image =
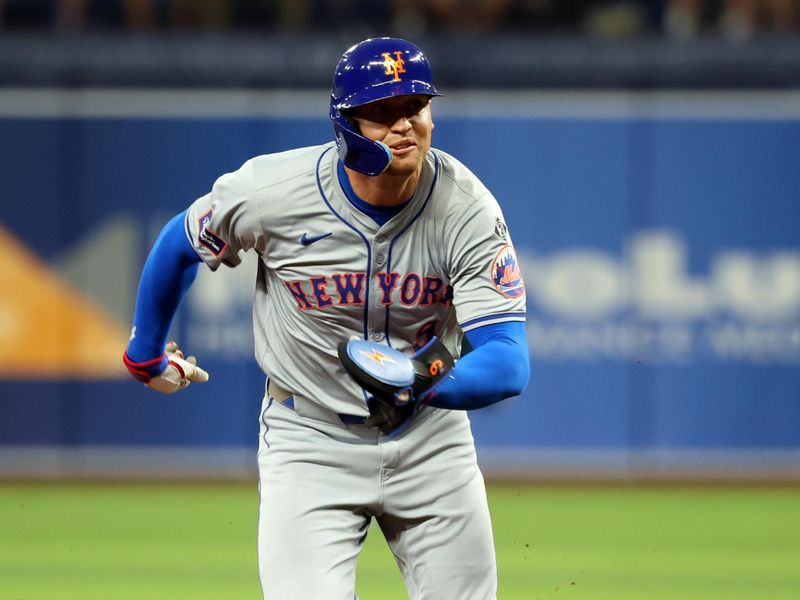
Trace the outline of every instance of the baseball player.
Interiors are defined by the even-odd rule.
[[[218,179],[211,190],[166,225],[146,261],[138,292],[133,333],[123,360],[132,374],[158,392],[172,393],[209,376],[166,337],[172,318],[199,265],[237,267],[242,252],[255,251],[259,257],[254,306],[255,357],[267,376],[261,416],[258,458],[260,485],[258,540],[259,571],[264,597],[271,600],[354,599],[356,561],[372,518],[377,521],[394,555],[412,599],[488,600],[496,597],[496,569],[489,510],[466,412],[521,393],[529,377],[524,288],[512,242],[501,211],[491,193],[462,163],[431,146],[432,122],[431,99],[438,95],[427,59],[418,47],[402,39],[374,38],[348,48],[336,65],[329,108],[336,142],[257,157]]]

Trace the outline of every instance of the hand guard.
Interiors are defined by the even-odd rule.
[[[171,394],[187,387],[192,382],[207,382],[210,375],[196,364],[196,359],[193,355],[185,359],[183,353],[179,348],[176,342],[169,342],[165,348],[165,354],[155,360],[142,363],[131,361],[126,352],[123,357],[123,362],[131,374],[153,390],[166,394]],[[159,368],[164,359],[168,360],[166,368],[158,374],[152,374],[153,368]]]
[[[360,386],[372,396],[368,401],[370,415],[365,425],[378,427],[387,435],[395,431],[420,408],[420,399],[453,368],[455,362],[451,354],[439,339],[434,336],[429,343],[411,357],[386,345],[357,339],[341,342],[338,346],[339,359],[347,372]]]

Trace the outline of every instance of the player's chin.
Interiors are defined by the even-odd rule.
[[[419,153],[415,152],[416,153],[400,156],[394,156],[387,169],[387,173],[394,175],[410,175],[416,172],[419,168],[423,158]]]

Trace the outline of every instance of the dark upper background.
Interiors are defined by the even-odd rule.
[[[0,0],[0,85],[103,86],[321,87],[329,80],[332,66],[345,47],[365,37],[393,34],[413,40],[427,51],[435,67],[439,84],[445,87],[604,88],[780,88],[800,86],[800,0],[56,0]]]

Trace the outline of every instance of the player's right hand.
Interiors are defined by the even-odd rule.
[[[125,363],[132,375],[143,382],[148,387],[156,391],[166,394],[171,394],[183,389],[193,382],[207,382],[210,374],[198,366],[195,356],[185,357],[176,342],[171,341],[166,346],[164,355],[167,360],[167,366],[161,373],[153,376],[148,376],[144,371],[137,367],[144,366],[136,364],[125,356]]]
[[[196,357],[190,356],[185,358],[183,353],[175,342],[169,342],[166,346],[165,351],[168,361],[167,367],[163,372],[146,383],[148,387],[162,393],[171,394],[187,387],[192,382],[206,382],[209,378],[209,374],[197,365]]]

